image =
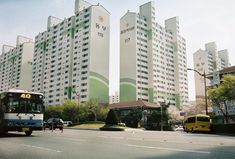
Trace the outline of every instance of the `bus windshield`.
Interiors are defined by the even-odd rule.
[[[38,98],[29,98],[31,99],[23,98],[19,98],[15,96],[9,96],[6,101],[6,112],[9,113],[42,113],[43,111],[43,103],[42,99]]]

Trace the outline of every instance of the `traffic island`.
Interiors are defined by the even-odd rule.
[[[100,128],[100,130],[105,131],[124,131],[125,129],[125,127],[117,125],[104,125],[104,126]]]

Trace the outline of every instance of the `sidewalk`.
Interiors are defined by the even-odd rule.
[[[125,131],[134,131],[132,132],[137,131],[145,131],[145,129],[143,128],[131,128],[127,127],[126,126]]]

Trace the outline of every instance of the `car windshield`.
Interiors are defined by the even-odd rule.
[[[63,122],[63,120],[59,118],[49,118],[47,121],[48,123],[53,122]]]

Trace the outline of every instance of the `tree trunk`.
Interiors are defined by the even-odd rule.
[[[218,104],[218,107],[222,113],[227,123],[226,117],[226,114],[223,109],[222,109],[220,104]]]
[[[94,114],[95,118],[95,123],[97,120],[97,116],[96,111]]]
[[[224,101],[225,113],[226,117],[225,115],[226,124],[228,124],[229,120],[228,119],[228,114],[226,101]]]

